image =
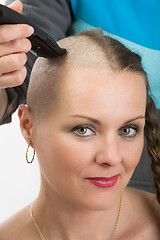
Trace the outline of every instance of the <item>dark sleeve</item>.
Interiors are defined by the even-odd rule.
[[[72,12],[70,2],[69,0],[37,0],[39,1],[31,0],[20,0],[23,4],[23,14],[39,25],[39,26],[53,38],[57,41],[58,40],[66,36],[72,21]],[[36,58],[30,51],[27,55],[27,61],[26,65],[27,71],[27,75],[24,83],[20,86],[12,88],[7,88],[6,91],[8,98],[8,106],[5,113],[3,117],[0,121],[0,125],[12,122],[12,115],[16,110],[20,104],[25,103],[28,86],[29,82],[30,74]],[[4,5],[7,5],[14,1],[11,0],[6,0]],[[8,113],[8,109],[10,105],[12,105],[12,109],[10,113]]]

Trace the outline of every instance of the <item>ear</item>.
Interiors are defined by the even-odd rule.
[[[33,123],[33,119],[30,111],[28,107],[22,104],[22,106],[21,104],[18,110],[18,113],[20,124],[21,131],[23,136],[28,144],[31,142],[32,143],[31,139],[32,139],[32,133]],[[34,146],[31,144],[32,148]]]

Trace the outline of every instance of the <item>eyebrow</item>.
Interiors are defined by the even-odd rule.
[[[134,121],[138,119],[146,119],[146,117],[141,115],[139,116],[138,116],[125,122],[124,124],[127,124]]]
[[[101,122],[98,120],[87,116],[77,115],[71,115],[71,117],[78,117],[87,119],[94,123],[98,125],[101,125]]]
[[[77,117],[84,118],[89,120],[95,124],[99,125],[103,124],[98,120],[87,116],[77,115],[71,115],[71,117]],[[134,121],[138,119],[146,119],[145,116],[139,115],[141,116],[138,116],[125,122],[124,124],[127,124]]]

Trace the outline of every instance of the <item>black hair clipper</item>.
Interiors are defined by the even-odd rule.
[[[8,7],[1,4],[0,5],[0,25],[5,24],[27,24],[33,27],[34,29],[34,33],[29,37],[28,38],[31,42],[32,46],[32,50],[36,53],[36,55],[40,57],[49,58],[58,56],[63,55],[67,52],[67,50],[63,48],[60,48],[56,41],[41,29],[38,25],[34,23],[28,18],[9,8]]]

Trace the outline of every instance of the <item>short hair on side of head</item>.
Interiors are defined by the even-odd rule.
[[[45,120],[47,116],[49,116],[50,111],[54,105],[55,104],[57,103],[58,99],[59,86],[60,86],[59,82],[61,81],[61,58],[60,60],[58,56],[55,61],[55,59],[54,58],[48,59],[40,57],[39,57],[34,64],[30,79],[29,85],[27,93],[26,103],[28,106],[34,118],[37,122],[38,123]],[[64,62],[64,57],[62,57]]]
[[[118,41],[108,36],[104,35],[101,29],[89,30],[81,32],[74,36],[71,36],[61,40],[58,42],[60,46],[67,49],[68,53],[65,55],[60,57],[49,59],[39,58],[34,65],[31,76],[27,96],[27,103],[35,119],[39,122],[44,121],[50,114],[53,110],[55,104],[58,104],[60,90],[63,83],[63,79],[65,76],[64,71],[64,67],[81,68],[105,68],[114,71],[129,71],[136,72],[143,75],[145,80],[147,96],[146,111],[146,121],[144,133],[147,141],[147,146],[148,152],[151,158],[151,167],[154,174],[154,181],[157,194],[156,194],[158,202],[160,203],[160,142],[158,138],[158,125],[156,119],[156,110],[154,102],[152,98],[146,72],[145,72],[141,63],[141,57],[137,54],[131,51]]]

